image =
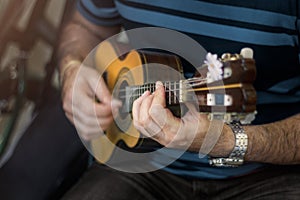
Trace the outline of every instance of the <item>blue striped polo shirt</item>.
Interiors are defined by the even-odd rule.
[[[225,52],[238,52],[245,46],[250,47],[254,50],[257,69],[257,77],[254,85],[258,96],[257,107],[258,113],[253,124],[259,124],[268,123],[283,119],[300,112],[300,49],[299,45],[300,33],[300,0],[294,0],[252,0],[241,1],[235,0],[136,0],[78,0],[77,8],[81,14],[93,23],[103,26],[123,25],[125,29],[129,29],[141,27],[163,27],[182,32],[193,38],[208,51],[220,55]],[[172,173],[193,178],[215,178],[219,179],[243,175],[252,172],[264,165],[256,163],[247,163],[237,168],[214,168],[209,166],[207,156],[200,159],[198,153],[185,152],[178,160],[164,169]],[[154,159],[153,163],[159,166],[164,155],[172,156],[172,151],[175,152],[180,150],[167,149],[162,156]]]

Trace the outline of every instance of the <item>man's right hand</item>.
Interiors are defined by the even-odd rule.
[[[118,109],[121,105],[121,103],[113,99],[103,79],[96,70],[85,66],[80,67],[79,63],[74,62],[74,64],[70,65],[64,72],[62,75],[62,92],[63,108],[67,117],[75,126],[81,138],[85,140],[90,140],[99,136],[109,127],[113,120],[113,112],[117,113]]]

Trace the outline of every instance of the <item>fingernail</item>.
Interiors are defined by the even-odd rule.
[[[157,81],[156,84],[156,89],[160,88],[158,87],[163,87],[163,83],[161,81]]]

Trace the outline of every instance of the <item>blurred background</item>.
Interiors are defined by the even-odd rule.
[[[11,155],[11,149],[4,149],[8,146],[13,148],[24,131],[34,117],[34,115],[48,98],[47,94],[53,87],[58,89],[56,66],[54,52],[60,28],[69,11],[74,4],[74,0],[0,0],[0,22],[1,26],[0,39],[0,154],[1,152],[0,166],[7,160],[9,156],[3,156],[5,152]]]
[[[26,53],[26,75],[27,79],[41,81],[45,79],[49,70],[50,71],[54,69],[47,69],[47,65],[51,63],[54,48],[57,41],[57,37],[58,31],[63,19],[65,12],[71,7],[74,1],[72,0],[21,0],[23,1],[15,0],[0,0],[0,20],[2,28],[0,34],[0,56],[1,60],[0,65],[2,70],[22,54],[21,50]]]
[[[86,166],[87,154],[74,128],[65,117],[61,106],[55,53],[59,32],[63,24],[72,10],[76,0],[0,0],[0,22],[1,26],[0,33],[0,199],[19,199],[20,195],[24,199],[55,199],[60,196],[75,182]]]

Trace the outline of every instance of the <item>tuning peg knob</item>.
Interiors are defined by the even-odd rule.
[[[247,47],[242,49],[241,50],[240,55],[241,55],[245,58],[253,59],[251,58],[253,58],[253,54],[254,54],[252,49]]]

